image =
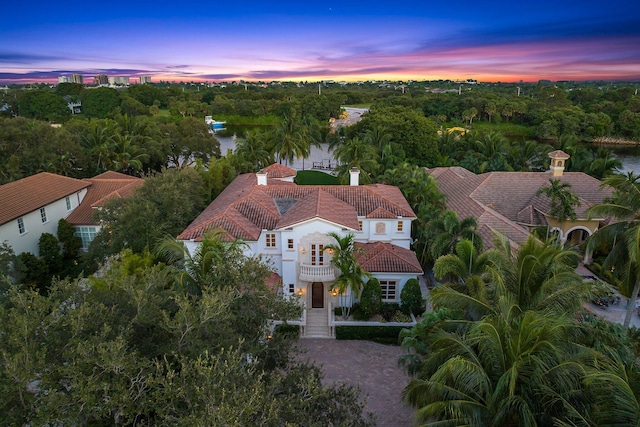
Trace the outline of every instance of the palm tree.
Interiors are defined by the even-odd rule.
[[[403,397],[413,406],[418,408],[417,418],[429,426],[530,426],[543,425],[584,426],[601,425],[596,420],[616,420],[616,425],[638,425],[639,409],[627,380],[606,357],[590,349],[583,349],[571,341],[579,326],[574,320],[566,316],[551,317],[532,311],[521,313],[515,305],[505,302],[500,312],[476,322],[453,322],[459,329],[454,329],[441,322],[427,334],[427,344],[430,349],[421,363],[418,375],[404,390]]]
[[[177,282],[185,291],[201,296],[203,288],[214,285],[224,285],[215,280],[218,267],[227,265],[226,261],[241,258],[243,248],[246,244],[242,241],[229,239],[225,231],[217,229],[207,233],[194,253],[190,253],[183,241],[178,241],[170,235],[159,243],[156,250],[157,255],[169,265],[177,267]]]
[[[490,252],[478,253],[471,240],[462,239],[456,244],[455,253],[444,255],[438,258],[434,264],[433,268],[434,276],[439,280],[447,279],[455,289],[459,289],[458,284],[462,284],[465,287],[460,292],[472,291],[488,279],[488,268],[490,264]]]
[[[439,217],[429,222],[425,229],[425,233],[428,237],[429,252],[433,260],[443,255],[449,254],[454,252],[456,245],[461,239],[466,239],[472,242],[478,252],[482,252],[483,243],[482,238],[478,232],[478,224],[476,219],[472,217],[468,217],[460,221],[455,211],[447,210]]]
[[[362,269],[357,260],[357,257],[354,236],[351,232],[343,237],[333,231],[327,234],[336,240],[336,244],[328,245],[324,247],[324,251],[332,254],[332,261],[331,261],[340,274],[331,286],[330,290],[336,290],[342,296],[346,295],[349,290],[351,298],[358,298],[367,279],[371,277],[371,274]],[[349,308],[345,303],[341,304],[343,317],[347,317]]]
[[[270,142],[273,146],[273,152],[276,153],[280,162],[286,160],[288,164],[292,163],[295,158],[305,158],[309,156],[310,150],[310,141],[304,131],[300,124],[293,116],[285,116],[283,120],[275,127],[272,133]]]
[[[568,183],[563,183],[557,179],[549,179],[550,186],[541,187],[537,192],[536,195],[544,195],[550,198],[551,204],[549,215],[556,218],[560,223],[561,227],[566,220],[576,221],[577,217],[573,206],[579,207],[581,204],[579,197],[574,193],[570,191],[572,185]]]
[[[404,361],[416,376],[404,390],[404,398],[418,409],[417,417],[427,425],[506,426],[537,425],[589,426],[600,425],[597,420],[615,419],[622,425],[637,425],[640,410],[623,368],[606,356],[577,343],[575,339],[581,328],[574,316],[590,295],[581,279],[573,270],[575,254],[555,246],[541,243],[532,238],[517,251],[512,251],[507,240],[498,241],[498,248],[487,260],[485,277],[490,291],[485,298],[459,292],[448,286],[437,287],[432,293],[435,312],[412,332],[404,334],[403,347],[413,351]],[[461,309],[465,314],[462,318],[457,314]]]
[[[118,132],[113,137],[113,141],[112,168],[118,171],[131,173],[142,170],[143,165],[143,161],[148,160],[149,156],[141,150],[138,146],[134,144],[132,135],[124,134]]]
[[[234,151],[235,158],[241,163],[240,167],[238,168],[239,172],[254,172],[263,168],[273,163],[273,156],[268,150],[261,134],[254,131],[248,131],[244,138],[237,139],[236,143],[236,147]]]
[[[612,173],[619,171],[622,167],[622,163],[620,159],[615,158],[611,150],[600,146],[594,153],[594,157],[588,169],[588,174],[596,178],[601,179],[614,174]]]
[[[371,177],[376,171],[378,167],[377,155],[374,147],[357,138],[353,138],[338,146],[335,151],[334,156],[341,163],[336,169],[340,182],[348,182],[349,178],[349,171],[353,168],[357,168],[361,173],[360,178],[363,183],[371,183]]]
[[[88,132],[82,136],[82,145],[88,149],[90,155],[96,159],[96,171],[101,171],[105,170],[110,162],[110,155],[112,151],[113,139],[113,127],[93,121]]]
[[[611,248],[603,264],[603,269],[611,269],[614,276],[622,279],[623,287],[620,292],[628,298],[627,309],[623,325],[628,328],[640,287],[640,261],[640,176],[630,172],[625,175],[615,175],[604,180],[603,185],[609,186],[614,189],[614,195],[610,202],[594,206],[588,210],[588,218],[600,218],[609,217],[613,219],[610,223],[601,228],[590,237],[587,247],[588,252],[607,243]]]

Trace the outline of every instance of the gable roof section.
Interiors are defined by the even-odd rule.
[[[361,267],[366,271],[374,273],[396,273],[423,274],[423,271],[414,252],[410,250],[388,243],[379,242],[371,243],[362,243],[356,242],[356,248],[360,253],[356,256]]]
[[[358,229],[358,225],[357,214],[354,207],[328,193],[321,188],[314,191],[310,192],[297,202],[287,213],[283,215],[275,228],[282,228],[315,218],[321,218],[340,225],[354,229]]]
[[[94,210],[99,207],[104,206],[107,201],[113,198],[126,198],[133,194],[134,189],[142,185],[144,181],[143,179],[111,171],[109,171],[94,177],[83,180],[91,184],[86,195],[80,205],[65,219],[70,223],[74,225],[98,225],[92,218]]]
[[[90,186],[89,182],[46,172],[37,174],[0,186],[0,225],[4,224],[79,191]]]
[[[271,230],[287,227],[314,218],[321,218],[352,229],[358,229],[358,217],[366,217],[379,208],[388,211],[390,217],[415,218],[415,215],[398,188],[386,185],[339,186],[333,185],[325,186],[321,185],[299,186],[293,183],[276,180],[269,180],[267,185],[257,185],[256,174],[244,174],[239,176],[178,236],[179,240],[200,240],[209,229],[222,228],[234,237],[254,241],[258,239],[262,230]]]

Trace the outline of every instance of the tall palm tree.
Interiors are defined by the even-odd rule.
[[[244,138],[240,138],[236,140],[236,147],[234,151],[234,155],[240,165],[237,170],[240,172],[254,172],[263,168],[273,163],[273,156],[268,150],[262,135],[254,131],[248,131]]]
[[[106,170],[110,162],[110,155],[112,151],[113,139],[113,127],[97,121],[92,121],[89,131],[82,136],[82,145],[87,148],[90,155],[95,158],[96,164],[96,171],[101,171]]]
[[[575,255],[563,249],[531,239],[517,251],[512,251],[507,241],[501,241],[487,263],[489,293],[485,299],[444,286],[434,289],[432,296],[436,312],[413,332],[405,335],[403,346],[415,353],[407,359],[416,376],[404,390],[404,398],[418,409],[417,417],[427,425],[477,426],[576,425],[584,426],[601,425],[602,420],[614,419],[622,425],[637,425],[640,409],[624,370],[606,356],[577,343],[575,339],[581,328],[575,319],[575,314],[589,295],[581,279],[573,270]],[[462,319],[456,314],[461,310],[467,314]]]
[[[426,228],[425,232],[428,237],[429,248],[429,252],[434,261],[440,256],[453,253],[458,242],[462,239],[466,239],[472,242],[478,252],[482,252],[483,243],[482,238],[478,232],[478,224],[476,219],[472,217],[468,217],[460,221],[456,212],[451,210],[447,210],[439,217],[429,222]]]
[[[352,233],[342,236],[334,232],[329,232],[328,235],[336,240],[336,244],[326,245],[323,250],[332,254],[332,262],[335,267],[340,273],[338,277],[331,286],[331,290],[337,290],[338,294],[343,296],[349,292],[351,298],[359,298],[367,278],[371,278],[371,274],[362,269],[357,260],[357,254],[354,237]],[[341,304],[344,318],[348,315],[348,308],[346,304]]]
[[[296,118],[292,116],[285,116],[281,122],[273,129],[270,140],[273,147],[272,151],[276,153],[280,162],[284,160],[290,165],[295,158],[305,158],[309,156],[310,150],[310,141],[305,133],[303,128]]]
[[[371,177],[376,171],[378,167],[377,156],[375,148],[358,138],[353,138],[346,141],[337,147],[334,153],[335,158],[341,163],[336,169],[340,182],[348,182],[349,178],[349,171],[353,168],[357,168],[361,173],[360,178],[363,183],[371,183]]]
[[[588,218],[600,217],[598,218],[609,217],[613,220],[591,236],[587,245],[587,250],[591,251],[607,243],[611,248],[603,264],[603,268],[612,270],[614,277],[619,277],[624,285],[620,292],[628,298],[627,309],[623,325],[628,328],[640,287],[640,256],[640,176],[630,172],[625,175],[615,175],[604,180],[602,185],[608,185],[614,189],[614,195],[610,202],[591,207],[588,211]]]

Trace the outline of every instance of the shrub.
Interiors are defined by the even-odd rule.
[[[419,283],[417,279],[413,278],[407,281],[402,290],[400,295],[401,303],[401,310],[407,315],[411,312],[417,316],[421,315],[425,310],[425,305]]]
[[[400,326],[336,326],[336,339],[343,340],[367,340],[385,344],[391,344],[398,345],[400,331],[407,328]]]
[[[372,277],[364,286],[360,300],[360,305],[362,313],[366,320],[375,315],[380,313],[382,306],[382,293],[380,284],[378,280]]]
[[[381,314],[384,320],[387,321],[391,321],[392,318],[395,313],[399,308],[399,305],[396,303],[383,303],[382,305]]]
[[[394,322],[411,322],[412,320],[410,316],[406,314],[401,311],[396,311],[394,315],[392,316],[391,321]]]

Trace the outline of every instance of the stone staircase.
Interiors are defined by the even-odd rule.
[[[306,325],[303,338],[332,338],[328,324],[328,313],[326,308],[313,308],[307,310],[306,317]]]

